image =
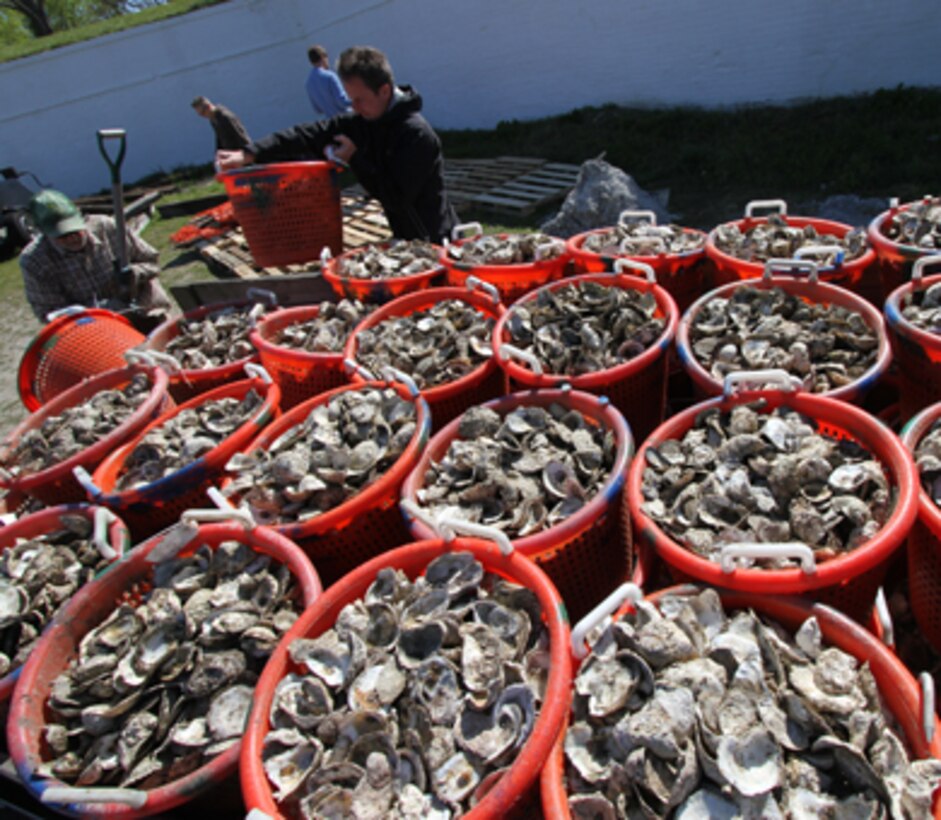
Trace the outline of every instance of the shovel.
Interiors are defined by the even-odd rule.
[[[133,309],[137,295],[137,286],[128,264],[126,240],[126,231],[121,174],[121,168],[126,150],[126,133],[124,129],[101,129],[96,132],[99,150],[110,170],[114,216],[117,230],[117,258],[115,262],[115,273],[120,289],[128,295],[129,301]],[[116,141],[117,145],[116,153],[112,156],[106,147],[107,141]]]

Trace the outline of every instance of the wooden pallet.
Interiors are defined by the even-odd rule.
[[[444,174],[449,197],[458,211],[475,207],[518,215],[526,215],[543,206],[563,198],[574,186],[581,166],[564,163],[551,163],[541,158],[505,156],[487,160],[474,159],[446,160]]]

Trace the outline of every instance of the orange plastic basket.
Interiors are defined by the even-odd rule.
[[[324,247],[328,247],[335,256],[343,251],[342,220],[338,176],[335,166],[328,162],[286,162],[227,171],[216,176],[224,185],[255,262],[260,267],[281,266],[318,260]]]
[[[723,384],[704,368],[693,352],[689,333],[696,318],[708,303],[716,299],[728,299],[741,287],[745,286],[759,290],[778,289],[807,303],[844,308],[859,313],[878,338],[877,360],[862,375],[850,383],[820,394],[853,403],[865,396],[884,376],[892,360],[892,352],[882,314],[866,300],[843,287],[816,280],[815,273],[810,278],[779,275],[771,275],[772,268],[787,268],[792,259],[766,265],[766,273],[761,279],[733,282],[719,287],[700,297],[684,314],[679,323],[676,338],[676,346],[680,362],[692,381],[699,398],[723,394]],[[792,260],[795,265],[806,264],[806,260]]]
[[[315,319],[319,313],[319,305],[305,305],[276,311],[261,320],[250,334],[251,341],[258,352],[261,363],[282,390],[281,408],[286,411],[319,394],[345,384],[347,380],[343,367],[343,352],[334,353],[305,351],[279,345],[274,341],[280,332],[289,326]]]
[[[153,571],[152,554],[164,544],[165,535],[158,535],[135,548],[127,557],[80,590],[46,632],[28,662],[24,665],[12,700],[7,732],[9,751],[22,782],[38,800],[49,789],[67,784],[39,775],[45,752],[44,731],[48,720],[45,708],[54,680],[77,655],[81,639],[105,620],[119,604],[126,603],[129,589],[151,585]],[[211,788],[225,807],[233,790],[238,791],[235,782],[241,743],[231,747],[198,769],[178,779],[149,790],[130,790],[129,798],[141,798],[141,804],[110,802],[87,803],[83,802],[57,803],[58,810],[73,816],[97,816],[128,819],[161,814],[190,801]],[[306,609],[316,601],[322,590],[317,573],[298,547],[264,526],[248,529],[238,522],[200,524],[195,537],[178,554],[188,556],[204,543],[214,550],[224,541],[237,541],[289,568],[298,586],[301,606]],[[230,816],[221,807],[216,807],[225,816]]]
[[[551,582],[539,568],[516,552],[504,556],[493,543],[460,538],[448,543],[439,539],[420,541],[381,554],[351,572],[331,587],[300,618],[280,642],[259,679],[241,757],[241,782],[247,810],[261,812],[271,818],[285,817],[275,801],[262,764],[262,745],[270,727],[269,714],[277,684],[288,674],[298,669],[289,657],[288,648],[295,639],[316,637],[333,627],[342,608],[364,595],[380,570],[389,567],[416,579],[431,561],[449,551],[469,551],[483,564],[485,571],[497,574],[534,592],[538,598],[549,633],[548,681],[540,713],[534,723],[530,736],[511,765],[480,799],[464,817],[469,820],[507,817],[526,798],[551,750],[571,701],[571,669],[568,621],[564,606]]]
[[[628,471],[627,492],[635,532],[652,547],[677,581],[691,580],[721,588],[750,591],[767,595],[812,595],[815,599],[832,605],[860,621],[865,619],[872,607],[876,592],[897,549],[903,545],[917,515],[918,475],[911,456],[896,436],[873,416],[848,403],[800,391],[770,390],[744,390],[729,397],[718,397],[693,406],[667,420],[644,441]],[[816,565],[815,572],[806,572],[800,567],[777,570],[735,567],[725,573],[720,564],[699,556],[670,538],[643,510],[642,482],[649,449],[658,447],[667,439],[679,439],[693,426],[698,415],[705,410],[717,408],[724,412],[760,399],[764,401],[757,411],[766,414],[782,406],[805,415],[821,434],[854,441],[868,449],[882,465],[890,485],[895,490],[894,507],[886,522],[873,538],[851,551]]]
[[[581,617],[628,577],[631,570],[632,548],[630,527],[624,527],[628,520],[622,513],[624,476],[633,451],[633,439],[624,417],[607,399],[580,391],[543,389],[510,394],[483,404],[503,416],[522,406],[537,406],[547,408],[554,403],[578,411],[591,423],[604,427],[614,434],[616,445],[615,463],[603,487],[585,506],[558,524],[541,532],[516,539],[511,542],[517,551],[536,562],[549,576],[558,588],[569,611],[575,617]],[[456,437],[460,419],[455,419],[435,435],[402,486],[403,509],[413,536],[420,539],[437,536],[428,524],[412,515],[408,508],[417,505],[417,492],[423,485],[431,462],[441,460]]]
[[[485,282],[492,284],[498,289],[505,304],[510,304],[529,291],[542,285],[560,278],[564,275],[570,260],[567,251],[563,251],[558,257],[521,264],[493,265],[471,265],[452,258],[446,246],[441,253],[441,262],[446,271],[446,281],[448,285],[461,287],[465,285],[468,276],[474,276]],[[459,247],[477,237],[468,237],[451,243],[451,246]],[[508,238],[510,234],[497,234],[496,238],[503,240]],[[563,239],[555,239],[554,241],[564,245]],[[477,234],[481,233],[479,225],[475,225],[478,229]]]
[[[887,331],[897,367],[900,411],[903,419],[908,419],[929,405],[941,400],[941,337],[913,325],[902,313],[903,306],[914,295],[941,281],[941,274],[922,279],[921,274],[923,268],[934,260],[941,262],[941,256],[926,256],[914,262],[911,280],[900,285],[888,295],[884,308]]]
[[[67,518],[76,516],[88,519],[93,525],[93,536],[96,541],[100,539],[105,547],[109,547],[115,553],[110,562],[119,561],[130,548],[130,534],[124,522],[105,508],[86,504],[65,504],[45,508],[0,528],[0,551],[13,547],[22,539],[35,539],[65,528]],[[22,667],[17,667],[0,679],[0,703],[7,701],[11,695],[18,679]]]
[[[25,408],[33,412],[55,396],[69,389],[85,377],[125,366],[124,352],[141,344],[146,339],[125,317],[111,311],[95,308],[87,309],[83,308],[57,317],[45,325],[31,340],[20,361],[18,373],[18,387],[21,400]]]
[[[92,471],[110,452],[133,436],[151,421],[175,405],[167,392],[167,375],[162,369],[133,366],[117,370],[111,370],[88,378],[57,396],[26,419],[9,434],[0,446],[0,463],[5,462],[21,438],[29,432],[40,428],[46,420],[86,401],[102,390],[123,388],[136,373],[146,373],[151,386],[148,396],[125,420],[107,435],[91,446],[52,466],[40,471],[8,478],[0,473],[0,486],[14,493],[26,493],[48,505],[86,500],[86,492],[72,474],[73,467],[80,466]]]
[[[756,593],[723,590],[719,592],[725,610],[752,609],[760,615],[774,620],[793,633],[811,615],[818,620],[824,642],[853,656],[862,664],[868,664],[888,711],[899,725],[910,752],[916,758],[941,757],[941,722],[934,716],[932,740],[927,738],[923,727],[922,692],[913,675],[889,648],[859,625],[831,607],[794,597],[771,597]],[[564,741],[570,719],[569,713],[551,754],[540,776],[543,816],[557,820],[572,820],[565,783]],[[667,589],[650,596],[646,599],[657,604],[668,594],[696,594],[698,589],[685,587]],[[933,818],[941,820],[941,801],[935,793]],[[580,662],[572,660],[575,675]],[[627,608],[622,608],[616,617],[623,615]]]
[[[440,263],[429,262],[428,270],[403,276],[369,279],[348,276],[344,274],[344,267],[350,261],[362,255],[368,249],[388,249],[393,242],[386,242],[357,248],[327,260],[322,269],[322,275],[339,298],[356,299],[366,303],[383,304],[403,294],[443,284],[445,269]],[[429,245],[440,255],[443,249],[439,246]]]
[[[402,483],[417,461],[428,441],[431,422],[427,403],[414,389],[397,382],[376,382],[345,386],[323,393],[298,405],[279,418],[243,447],[244,453],[267,448],[291,428],[303,422],[315,407],[328,403],[334,396],[352,390],[393,388],[402,398],[414,403],[417,412],[415,432],[399,459],[381,476],[358,493],[332,509],[305,521],[272,524],[273,528],[296,542],[314,562],[326,587],[377,554],[407,542],[409,534],[396,505]],[[231,496],[232,504],[239,504],[238,494]],[[232,479],[227,477],[222,483],[223,490]]]
[[[545,285],[519,299],[498,321],[493,334],[494,357],[510,379],[510,385],[528,389],[559,388],[566,383],[575,389],[608,397],[628,421],[634,440],[640,441],[663,420],[666,407],[670,353],[679,320],[679,312],[673,299],[664,288],[650,280],[624,274],[596,273],[581,275]],[[532,367],[512,358],[505,358],[501,350],[504,343],[513,343],[507,327],[516,307],[533,303],[542,290],[552,291],[587,281],[624,289],[652,293],[657,303],[656,316],[665,320],[664,330],[655,342],[639,355],[619,365],[600,371],[575,376],[549,373],[537,374]]]
[[[883,298],[887,297],[897,288],[909,280],[912,273],[912,266],[919,258],[937,253],[937,250],[904,244],[890,239],[885,232],[886,225],[900,212],[904,212],[917,203],[911,202],[900,205],[894,205],[874,218],[870,223],[867,230],[867,237],[875,252],[882,284]],[[935,198],[928,196],[925,201],[930,202]]]
[[[428,309],[446,300],[458,300],[468,304],[484,316],[497,322],[506,312],[496,293],[489,295],[469,287],[464,288],[452,287],[435,288],[400,296],[367,316],[354,329],[347,341],[343,354],[352,373],[353,382],[360,383],[368,379],[360,371],[361,366],[356,359],[360,334],[393,317],[407,316]],[[428,404],[432,421],[432,433],[437,432],[471,406],[506,394],[506,378],[492,356],[462,377],[452,382],[425,388],[419,391]]]
[[[205,491],[219,481],[230,457],[248,444],[278,413],[280,390],[276,384],[253,378],[225,385],[195,397],[154,420],[134,438],[113,452],[102,461],[91,477],[82,479],[86,492],[94,501],[115,511],[126,521],[136,542],[148,537],[178,521],[181,514],[190,508],[206,506]],[[254,388],[265,400],[243,424],[209,451],[191,463],[158,480],[139,488],[116,490],[116,485],[128,458],[147,433],[184,411],[204,403],[224,398],[242,399]]]

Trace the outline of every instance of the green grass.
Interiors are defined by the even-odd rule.
[[[49,36],[17,42],[0,46],[0,62],[7,62],[35,54],[164,19],[187,13],[196,9],[217,4],[226,0],[170,0],[164,5],[74,28],[56,32]]]

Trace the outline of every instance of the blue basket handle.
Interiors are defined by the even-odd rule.
[[[609,617],[627,601],[636,604],[643,599],[643,593],[639,586],[632,583],[624,583],[612,592],[579,621],[573,628],[571,634],[571,644],[572,654],[580,660],[585,658],[589,651],[586,641],[586,637],[589,632]]]
[[[104,494],[102,489],[97,486],[88,472],[83,466],[79,465],[72,469],[73,475],[78,482],[90,497],[94,499],[99,499]]]

